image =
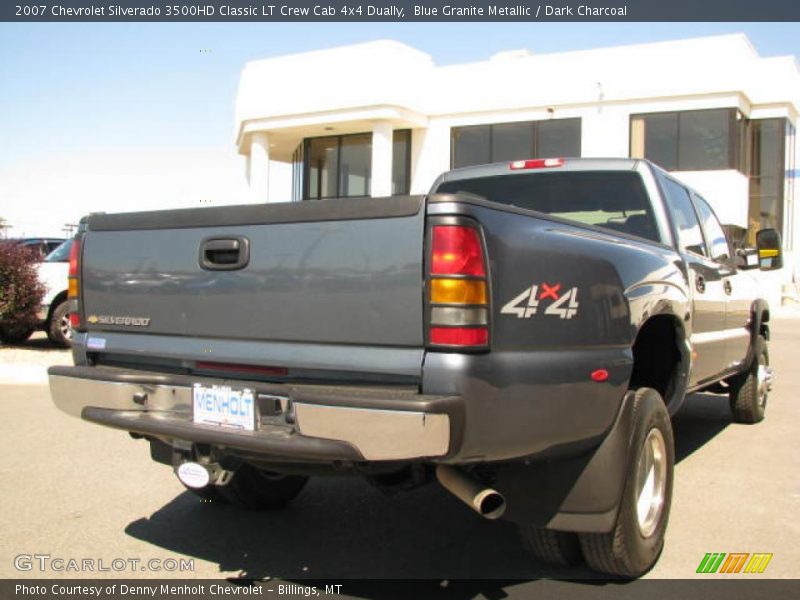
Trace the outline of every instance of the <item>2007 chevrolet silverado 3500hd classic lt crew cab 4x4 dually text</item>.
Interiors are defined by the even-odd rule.
[[[729,394],[735,421],[753,423],[762,420],[771,380],[767,350],[769,311],[706,201],[648,161],[628,159],[539,159],[458,169],[440,176],[428,197],[365,198],[90,216],[71,263],[75,366],[49,369],[53,400],[62,411],[149,441],[152,459],[172,466],[183,483],[198,495],[258,509],[278,508],[298,495],[310,475],[334,471],[364,475],[377,485],[403,487],[436,480],[484,517],[509,519],[519,525],[525,545],[538,560],[564,565],[585,559],[595,570],[633,578],[649,570],[662,549],[671,501],[674,454],[670,419],[688,393],[704,389]],[[760,269],[778,268],[782,261],[778,233],[765,229],[758,234]]]

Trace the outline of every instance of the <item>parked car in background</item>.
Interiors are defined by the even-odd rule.
[[[0,240],[0,243],[18,244],[28,247],[36,253],[37,258],[41,261],[66,241],[64,238],[52,238],[35,237],[31,238],[17,238]]]
[[[40,326],[46,333],[51,342],[62,347],[69,347],[71,343],[71,331],[69,319],[68,283],[69,260],[70,253],[74,240],[70,239],[63,242],[49,254],[45,258],[37,267],[39,280],[45,286],[46,290],[38,316],[40,320]]]

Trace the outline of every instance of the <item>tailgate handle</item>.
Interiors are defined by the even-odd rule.
[[[241,235],[228,238],[217,237],[204,239],[201,243],[199,257],[200,267],[206,270],[235,270],[244,268],[249,263],[249,240]]]

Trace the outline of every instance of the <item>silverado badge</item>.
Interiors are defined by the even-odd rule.
[[[91,315],[87,317],[87,323],[93,324],[127,326],[142,327],[148,327],[151,319],[147,317],[119,316],[111,315]]]

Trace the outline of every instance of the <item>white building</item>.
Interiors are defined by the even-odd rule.
[[[800,75],[794,56],[762,58],[743,34],[543,55],[514,50],[496,54],[484,62],[437,67],[429,55],[396,41],[381,41],[250,62],[242,71],[236,107],[238,151],[247,157],[247,173],[253,201],[297,201],[330,197],[426,193],[437,175],[456,166],[543,156],[648,157],[702,193],[733,232],[752,242],[757,229],[774,226],[782,231],[789,266],[792,262],[798,209],[794,196],[795,129],[800,109]],[[792,267],[773,275],[773,302],[780,302],[780,285],[792,281]]]

